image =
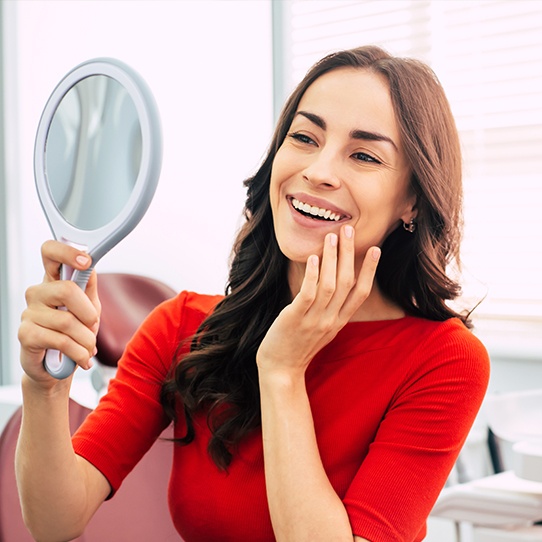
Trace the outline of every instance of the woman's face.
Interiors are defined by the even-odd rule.
[[[410,170],[404,153],[387,83],[384,77],[363,69],[341,68],[320,76],[305,92],[285,139],[274,158],[270,186],[270,197],[276,235],[281,251],[293,262],[305,263],[310,254],[322,255],[324,236],[329,232],[338,232],[342,225],[351,225],[355,231],[356,260],[360,261],[371,246],[381,245],[389,233],[403,221],[408,222],[415,216],[415,198],[409,187]]]

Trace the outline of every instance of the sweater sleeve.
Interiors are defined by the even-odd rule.
[[[159,305],[146,319],[128,344],[119,364],[115,378],[111,382],[106,395],[73,436],[72,441],[75,452],[89,461],[108,479],[114,494],[125,478],[152,445],[169,423],[160,402],[161,387],[168,375],[181,341],[193,334],[214,302],[214,298],[183,292],[174,298]]]
[[[344,501],[355,534],[374,542],[411,541],[424,539],[426,520],[456,460],[479,410],[487,388],[489,376],[489,360],[487,352],[481,343],[457,321],[448,321],[440,326],[409,355],[409,373],[395,394],[366,457],[345,496]]]

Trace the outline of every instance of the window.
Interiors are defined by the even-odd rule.
[[[462,255],[465,278],[465,297],[471,300],[485,298],[473,315],[477,330],[494,355],[542,357],[542,230],[539,213],[542,202],[542,2],[527,1],[413,0],[285,0],[274,15],[282,30],[282,60],[280,67],[284,94],[289,93],[312,64],[326,53],[365,44],[378,44],[395,55],[416,57],[430,64],[436,72],[446,91],[456,118],[464,152],[465,232]]]

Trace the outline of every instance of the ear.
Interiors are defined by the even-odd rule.
[[[410,223],[411,221],[416,219],[418,213],[417,204],[417,196],[413,194],[407,199],[404,209],[403,213],[401,216],[401,220],[405,223]]]

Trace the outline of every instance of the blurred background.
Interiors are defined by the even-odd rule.
[[[471,308],[484,299],[474,313],[476,328],[498,365],[512,361],[522,374],[542,376],[542,236],[538,214],[542,201],[542,2],[534,0],[377,0],[242,0],[90,1],[10,0],[0,3],[1,31],[0,90],[0,384],[18,380],[16,332],[27,286],[41,280],[40,244],[51,236],[37,198],[33,176],[33,147],[38,121],[50,93],[64,74],[82,61],[101,56],[118,57],[144,76],[159,103],[164,133],[163,169],[154,201],[139,227],[99,263],[100,271],[128,271],[156,277],[175,288],[220,293],[224,290],[231,244],[241,220],[244,192],[241,182],[259,166],[283,101],[311,64],[330,51],[365,44],[379,44],[394,54],[421,58],[433,67],[447,91],[461,134],[465,167],[464,307]],[[513,371],[502,381],[505,386],[518,371]],[[514,377],[514,386],[525,385]]]
[[[483,299],[473,314],[476,331],[490,351],[493,367],[490,392],[537,389],[542,381],[542,229],[539,222],[542,203],[542,2],[535,0],[273,0],[87,1],[4,0],[0,6],[0,385],[17,384],[19,379],[17,330],[27,287],[42,280],[40,245],[51,236],[36,194],[33,176],[33,144],[41,112],[53,88],[68,71],[86,59],[104,56],[119,58],[137,70],[151,87],[160,108],[164,138],[163,168],[155,198],[139,226],[99,263],[99,271],[138,273],[159,279],[177,290],[223,293],[231,245],[240,224],[244,195],[242,181],[254,172],[267,148],[275,120],[286,97],[311,64],[330,51],[366,44],[378,44],[396,55],[416,57],[432,65],[448,94],[461,136],[465,173],[464,305],[472,308]]]

